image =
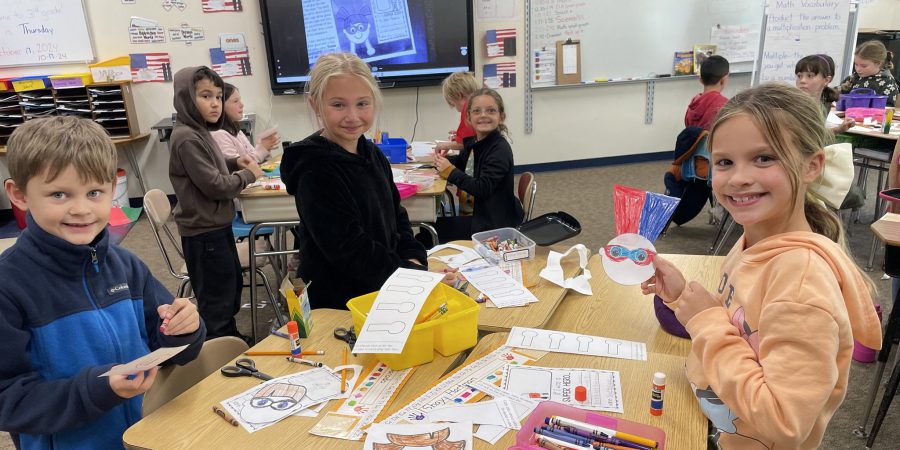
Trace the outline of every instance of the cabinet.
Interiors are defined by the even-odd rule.
[[[20,92],[0,92],[0,146],[6,146],[13,131],[27,120],[54,115],[75,115],[93,120],[102,126],[113,139],[135,137],[140,133],[133,98],[131,82],[115,82],[113,83],[92,84],[81,87],[63,88],[51,88]]]

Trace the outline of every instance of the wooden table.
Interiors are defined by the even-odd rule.
[[[699,407],[684,371],[685,357],[648,352],[648,361],[640,361],[559,353],[549,353],[533,364],[537,366],[552,367],[588,368],[620,371],[625,414],[601,412],[607,415],[626,419],[658,427],[666,433],[666,448],[675,450],[682,449],[706,449],[707,421]],[[649,414],[650,389],[654,372],[663,371],[667,376],[664,403],[664,412],[662,416],[653,416]],[[470,354],[477,355],[506,341],[508,333],[494,333],[483,338]],[[473,439],[475,449],[506,448],[515,443],[516,430],[512,430],[493,446],[479,439]],[[601,334],[611,337],[626,338],[608,331]]]
[[[900,136],[900,129],[896,128],[891,128],[889,135],[882,132],[880,127],[875,128],[860,126],[854,126],[844,132],[853,135],[871,137],[888,140],[897,141]]]
[[[299,217],[294,198],[282,190],[267,190],[262,186],[243,189],[238,198],[241,204],[244,220],[248,223],[298,221]],[[436,222],[437,201],[443,194],[446,189],[446,180],[437,178],[431,188],[419,191],[414,195],[405,199],[401,200],[401,205],[406,209],[411,222]],[[392,167],[401,168],[409,167],[408,164],[399,164]],[[282,155],[277,155],[271,161],[279,162]]]
[[[323,417],[289,417],[274,425],[251,434],[240,427],[233,427],[212,412],[211,407],[258,384],[260,380],[248,377],[226,378],[217,371],[178,397],[161,407],[126,430],[123,439],[125,447],[130,449],[225,448],[291,448],[325,450],[332,449],[362,448],[362,443],[316,436],[307,432]],[[313,337],[303,340],[303,349],[324,350],[327,354],[310,358],[332,367],[340,365],[342,350],[348,346],[331,335],[335,327],[349,327],[352,323],[349,311],[318,309],[313,311]],[[401,391],[393,405],[396,409],[413,399],[425,386],[444,375],[457,360],[457,356],[443,357],[435,353],[435,361],[418,367]],[[283,356],[252,356],[261,372],[277,377],[305,370],[310,368],[287,362]],[[269,336],[251,350],[287,350],[288,344],[284,338]],[[358,355],[349,359],[347,363],[365,365],[373,359],[374,355]],[[324,410],[336,409],[343,399],[331,401]]]
[[[677,337],[669,334],[661,328],[655,316],[652,296],[642,296],[639,286],[624,286],[610,280],[603,269],[599,254],[590,258],[588,268],[592,274],[591,284],[593,296],[586,296],[570,291],[543,328],[575,333],[605,336],[646,343],[648,351],[687,357],[691,346],[690,340]],[[696,280],[712,292],[718,283],[723,256],[675,255],[661,255],[680,268],[687,280]]]
[[[523,274],[526,286],[540,301],[520,307],[501,308],[487,307],[482,303],[478,318],[478,326],[479,330],[491,332],[508,331],[513,327],[543,328],[566,295],[568,290],[539,277],[540,271],[546,266],[547,256],[551,248],[537,246],[534,259],[523,263]],[[562,261],[562,266],[566,277],[574,276],[579,270],[577,257],[571,256]],[[439,261],[429,258],[429,271],[440,271],[447,266]],[[455,253],[455,250],[447,249],[435,253],[431,256],[441,256]],[[470,241],[455,241],[452,243],[472,248],[474,244]],[[475,297],[480,293],[475,288],[470,286],[467,291],[470,296]],[[558,251],[566,250],[554,247]]]

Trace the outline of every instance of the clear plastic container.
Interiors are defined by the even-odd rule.
[[[490,230],[473,234],[472,237],[474,248],[478,254],[490,263],[496,265],[502,262],[509,262],[521,260],[529,260],[533,258],[535,254],[535,242],[514,228],[499,228],[501,229]],[[501,243],[508,240],[512,240],[518,243],[516,248],[507,250],[501,249],[495,250],[489,242],[494,241]]]

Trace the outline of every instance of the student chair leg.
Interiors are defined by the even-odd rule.
[[[261,279],[269,298],[275,314],[275,320],[279,328],[283,326],[287,323],[289,317],[285,312],[279,298],[273,293],[267,277],[260,268],[256,268],[256,273]],[[251,286],[251,290],[255,288],[255,286]]]
[[[438,234],[436,229],[430,224],[426,222],[412,222],[411,225],[415,227],[419,227],[420,229],[424,229],[429,232],[432,238],[433,245],[437,245],[441,242],[438,239]]]
[[[889,316],[886,327],[883,334],[882,347],[879,351],[875,369],[874,377],[871,383],[864,408],[864,413],[858,428],[853,432],[857,437],[864,438],[868,435],[865,430],[883,374],[884,370],[890,354],[893,343],[894,335],[899,331],[900,325],[900,315],[897,311],[899,308],[895,306],[900,304],[900,290],[894,300],[894,305]],[[871,447],[871,442],[868,442],[867,447]],[[897,372],[896,365],[894,371]]]
[[[890,406],[900,383],[900,364],[895,364],[883,396],[881,404],[877,413],[871,430],[869,433],[865,449],[869,450],[872,448],[883,421]]]

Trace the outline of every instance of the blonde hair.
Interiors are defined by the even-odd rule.
[[[469,72],[454,72],[443,80],[441,85],[443,95],[445,100],[450,106],[454,106],[453,102],[461,98],[468,99],[472,93],[480,88],[473,73]]]
[[[480,96],[488,96],[494,99],[497,104],[498,111],[502,118],[505,114],[505,106],[502,98],[498,92],[489,88],[478,89],[469,96],[467,104],[466,115],[467,119],[471,122],[470,115],[471,117],[471,110],[474,99]],[[498,129],[503,136],[508,140],[510,140],[509,131],[505,123],[498,123]]]
[[[857,47],[854,53],[855,56],[881,64],[881,69],[893,70],[893,64],[892,60],[893,56],[892,52],[888,51],[883,43],[876,40],[864,42]]]
[[[74,167],[82,182],[97,182],[110,183],[115,180],[116,174],[117,152],[106,130],[94,121],[73,116],[58,116],[29,120],[17,128],[9,138],[7,160],[11,177],[18,187],[24,191],[30,179],[47,171],[47,181],[52,181],[63,171],[70,166]]]
[[[765,83],[756,87],[745,90],[734,96],[718,113],[710,131],[708,144],[711,152],[715,151],[714,137],[719,126],[730,119],[740,116],[746,116],[756,125],[787,175],[792,189],[791,196],[793,205],[803,196],[805,218],[813,232],[824,236],[837,243],[849,255],[842,223],[837,216],[813,199],[809,192],[799,192],[802,174],[809,159],[831,142],[833,136],[824,128],[820,104],[805,92],[793,86],[783,83]],[[860,271],[871,290],[874,286],[866,275]]]
[[[315,122],[318,126],[322,126],[320,118],[324,110],[323,100],[325,88],[332,77],[343,75],[355,76],[366,84],[372,92],[375,113],[376,129],[380,111],[383,105],[383,98],[376,80],[372,74],[371,69],[364,61],[354,54],[350,53],[329,53],[320,56],[309,74],[309,80],[306,85],[306,93],[317,109],[313,113],[316,117]]]

